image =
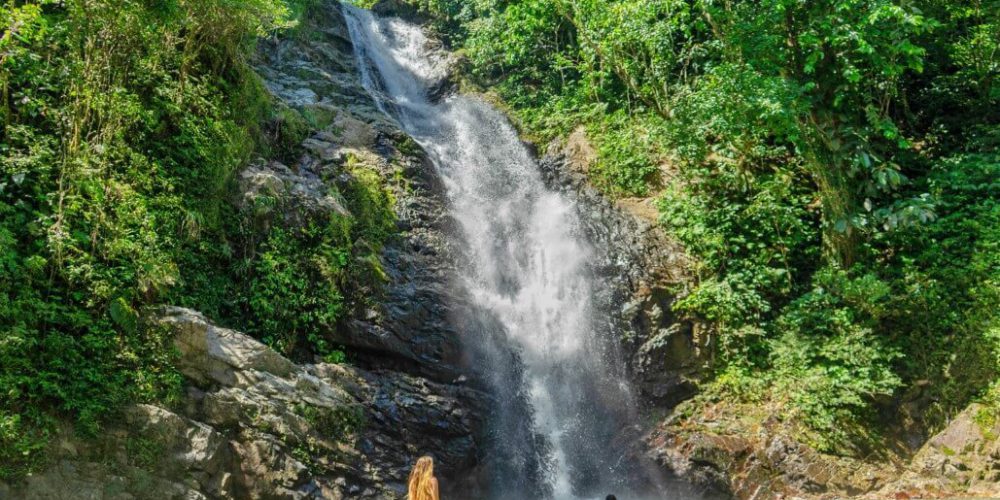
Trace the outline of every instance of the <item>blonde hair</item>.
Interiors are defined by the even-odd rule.
[[[408,482],[408,500],[439,500],[437,481],[433,473],[433,459],[429,456],[424,456],[418,459],[410,474]]]

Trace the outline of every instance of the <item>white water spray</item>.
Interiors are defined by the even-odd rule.
[[[393,18],[380,19],[365,10],[343,5],[365,85],[381,110],[399,121],[402,126],[430,155],[447,189],[451,215],[460,222],[471,265],[462,271],[464,284],[476,304],[496,316],[510,342],[519,353],[525,369],[522,381],[533,411],[533,432],[545,436],[546,450],[522,450],[523,454],[545,455],[544,490],[555,499],[593,497],[629,488],[621,464],[624,451],[615,449],[615,436],[628,419],[620,417],[630,409],[628,392],[609,367],[608,341],[595,326],[594,316],[604,313],[592,300],[595,284],[587,266],[594,252],[583,235],[577,213],[569,200],[545,187],[536,164],[505,117],[480,99],[457,94],[433,103],[428,91],[446,76],[447,59],[432,46],[420,28]]]

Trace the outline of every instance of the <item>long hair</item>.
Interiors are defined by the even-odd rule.
[[[424,456],[418,459],[410,474],[408,482],[408,500],[439,500],[436,482],[433,471],[433,459],[429,456]]]

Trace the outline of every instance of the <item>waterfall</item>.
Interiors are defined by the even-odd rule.
[[[431,89],[447,75],[447,57],[435,49],[420,28],[394,18],[377,18],[370,11],[343,5],[364,84],[381,110],[393,118],[428,152],[447,191],[450,215],[459,223],[469,263],[460,270],[462,283],[472,302],[492,316],[524,368],[516,371],[519,391],[530,404],[527,432],[510,422],[498,422],[495,429],[497,446],[507,446],[506,455],[540,465],[533,495],[523,484],[496,484],[496,498],[525,498],[535,495],[558,499],[599,498],[613,492],[621,498],[654,492],[657,481],[633,461],[620,439],[622,428],[634,427],[634,407],[613,340],[607,305],[598,303],[592,269],[595,251],[585,238],[576,208],[565,196],[546,188],[534,160],[507,119],[482,99],[456,94],[437,100],[430,99]],[[512,373],[510,366],[485,366],[483,370]],[[533,476],[527,470],[513,475]]]

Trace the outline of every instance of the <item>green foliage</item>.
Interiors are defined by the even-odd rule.
[[[364,415],[361,408],[353,405],[346,405],[333,408],[328,408],[299,404],[294,407],[295,413],[301,416],[325,439],[338,440],[355,432],[364,425]]]
[[[812,444],[822,451],[834,451],[853,437],[864,435],[863,417],[869,412],[872,398],[890,396],[902,382],[891,365],[900,355],[884,338],[874,334],[879,321],[885,316],[891,290],[889,285],[870,274],[854,278],[842,271],[823,269],[814,276],[815,289],[799,297],[783,311],[776,321],[775,330],[782,333],[774,342],[772,354],[777,391],[790,397],[794,407],[803,413],[802,422],[809,428]]]
[[[703,151],[751,162],[754,149],[781,145],[801,158],[797,166],[810,176],[820,198],[825,244],[831,256],[840,263],[853,263],[855,244],[861,234],[913,221],[925,222],[933,215],[925,198],[910,202],[895,193],[906,179],[896,158],[909,146],[891,113],[904,76],[923,69],[924,50],[912,42],[936,25],[909,7],[902,7],[889,0],[805,2],[778,0],[769,3],[648,0],[550,2],[524,1],[479,5],[480,18],[468,23],[469,35],[464,46],[473,63],[474,74],[496,85],[515,108],[541,108],[551,112],[555,102],[565,109],[600,102],[610,112],[624,110],[640,124],[646,112],[685,124],[648,141],[654,144],[673,135],[674,142],[646,149],[664,151],[692,144],[692,140],[707,140]],[[613,194],[642,194],[641,178],[662,162],[660,155],[623,148],[602,150],[602,165],[613,167],[597,170],[598,185]],[[548,126],[533,119],[541,114],[525,109],[528,126]],[[609,142],[615,144],[615,131],[623,127],[610,127]],[[703,128],[712,135],[695,133]]]
[[[762,171],[752,176],[728,160],[684,170],[689,179],[667,191],[661,202],[662,217],[665,224],[699,260],[700,285],[677,303],[676,308],[718,323],[723,330],[722,355],[735,360],[761,362],[760,325],[797,294],[807,289],[812,270],[818,256],[819,228],[816,214],[810,209],[811,192],[803,186],[793,167],[775,162],[772,172]]]
[[[284,16],[284,18],[292,21],[286,22],[286,26],[294,26],[299,30],[304,23],[300,21],[307,19],[314,13],[313,9],[321,8],[322,4],[322,0],[286,0],[283,7],[287,8],[287,12]]]
[[[125,444],[126,460],[129,465],[144,470],[152,470],[163,460],[164,444],[155,439],[144,437],[127,437]]]
[[[291,163],[298,160],[301,154],[300,147],[302,142],[308,135],[312,127],[303,115],[298,111],[279,104],[274,110],[268,122],[264,132],[265,139],[264,143],[270,155],[284,162]]]
[[[596,138],[597,158],[590,167],[591,180],[605,192],[615,195],[638,196],[647,196],[651,190],[658,188],[660,169],[654,159],[665,155],[651,147],[655,142],[652,138],[661,128],[660,120],[655,116],[649,116],[644,120],[633,120],[621,110],[609,115],[601,123],[591,125],[588,129],[588,136]]]
[[[253,326],[261,337],[312,333],[317,325],[331,325],[341,307],[344,259],[368,221],[353,228],[341,220],[312,226],[295,235],[272,230],[258,247],[242,231],[245,214],[236,213],[228,200],[233,173],[250,159],[256,149],[288,158],[309,129],[308,121],[297,112],[274,108],[248,63],[258,38],[294,25],[292,18],[317,4],[311,0],[172,0],[164,2],[38,1],[0,4],[0,271],[0,480],[25,474],[44,461],[43,451],[57,418],[70,417],[83,435],[95,435],[103,421],[124,404],[139,401],[170,402],[181,386],[168,333],[145,321],[148,308],[165,302],[206,308],[208,313],[229,323]],[[311,347],[335,360],[343,354],[314,339]]]
[[[248,318],[246,330],[263,336],[264,341],[283,352],[293,353],[296,341],[308,339],[318,354],[327,355],[331,349],[318,333],[332,330],[343,309],[343,297],[340,291],[340,276],[349,256],[343,249],[340,235],[322,229],[326,225],[305,227],[294,235],[280,229],[273,230],[256,255],[250,273],[247,295]]]
[[[706,8],[708,15],[717,16],[715,29],[723,32],[722,40],[739,58],[725,64],[740,64],[757,79],[777,79],[781,84],[759,86],[764,92],[780,88],[781,94],[762,93],[754,98],[786,103],[769,125],[777,140],[788,141],[804,159],[803,166],[815,182],[823,210],[825,244],[832,257],[842,264],[854,263],[857,240],[855,232],[869,230],[875,226],[865,212],[883,202],[879,195],[890,194],[906,180],[896,159],[909,145],[890,111],[900,95],[899,79],[911,71],[922,71],[925,50],[915,45],[912,40],[934,24],[926,21],[916,8],[881,0],[801,2],[776,0],[764,6],[764,16],[748,3],[741,3],[732,13],[713,6]],[[867,207],[861,209],[861,200],[867,200]]]
[[[385,279],[378,256],[383,246],[395,233],[395,201],[386,189],[387,179],[352,155],[346,161],[345,170],[352,176],[330,195],[342,201],[350,215],[334,214],[318,220],[309,219],[304,225],[285,228],[257,222],[277,216],[274,198],[259,197],[256,206],[237,218],[249,222],[230,232],[229,238],[245,242],[240,245],[248,250],[239,261],[223,256],[207,268],[223,274],[213,279],[237,288],[199,300],[217,304],[218,315],[241,329],[262,339],[276,349],[290,355],[318,355],[330,362],[342,362],[346,355],[329,342],[338,322],[356,294],[360,298],[357,288],[381,282]],[[202,290],[191,290],[191,296],[204,296]],[[227,296],[236,298],[235,304],[226,304]],[[283,206],[280,210],[295,210]]]
[[[939,380],[932,388],[936,399],[934,420],[938,423],[960,409],[1000,378],[1000,343],[996,333],[1000,303],[1000,154],[986,154],[961,154],[937,160],[928,177],[928,187],[938,201],[939,220],[918,231],[894,234],[889,244],[903,254],[894,265],[882,272],[895,280],[897,289],[885,329],[906,354],[899,371],[910,380]]]
[[[978,425],[981,431],[987,439],[996,439],[1000,436],[995,435],[994,430],[1000,421],[1000,383],[994,383],[981,399],[982,407],[978,410],[974,416],[974,420]],[[1000,335],[1000,331],[995,331],[994,335]]]
[[[361,245],[373,245],[376,249],[396,231],[394,206],[396,201],[386,187],[386,182],[376,170],[368,166],[356,156],[350,155],[347,160],[346,167],[353,180],[342,188],[342,194],[351,210],[356,223],[352,226],[353,236]]]

